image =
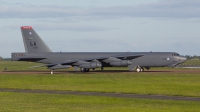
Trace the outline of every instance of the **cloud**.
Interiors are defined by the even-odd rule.
[[[38,31],[39,30],[41,31],[58,30],[62,30],[73,31],[77,31],[81,32],[81,31],[85,32],[90,31],[106,31],[114,29],[117,29],[115,28],[104,27],[96,26],[84,25],[68,24],[55,24],[50,23],[48,24],[32,24],[32,27],[36,27]],[[2,31],[6,31],[19,29],[19,25],[13,25],[9,26],[4,26],[0,27],[1,32]]]
[[[78,25],[64,24],[60,25],[62,24],[49,24],[47,25],[37,24],[33,26],[38,28],[38,30],[61,30],[76,31],[85,31],[83,32],[88,31],[105,31],[110,30],[115,28],[109,28],[96,26],[82,25]]]
[[[72,19],[76,18],[88,20],[86,19],[95,19],[99,18],[104,19],[108,19],[126,17],[138,17],[159,18],[199,18],[200,16],[200,1],[198,0],[159,0],[158,2],[142,4],[138,5],[121,6],[103,7],[80,7],[58,6],[54,6],[50,5],[46,6],[40,6],[21,4],[11,4],[1,3],[0,6],[0,18],[29,18],[33,19],[42,18],[68,18]]]
[[[105,41],[105,38],[96,38],[84,37],[80,37],[78,38],[74,38],[63,41],[61,41],[62,39],[57,40],[51,43],[49,47],[53,49],[52,50],[57,52],[58,51],[60,50],[64,52],[64,51],[71,52],[112,52],[117,52],[121,51],[122,52],[126,52],[130,50],[136,50],[136,49],[135,45],[131,44],[129,44],[125,41],[117,39],[113,40],[114,39],[108,39],[108,37]]]

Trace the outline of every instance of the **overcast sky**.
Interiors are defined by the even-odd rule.
[[[158,52],[177,52],[183,55],[200,55],[200,0],[72,0],[35,0],[31,2],[27,0],[0,0],[0,56],[5,57],[3,58],[10,57],[10,52],[23,52],[25,51],[20,29],[21,26],[32,26],[34,29],[53,51],[57,52],[61,51],[65,52],[125,52],[129,51],[134,52],[147,52],[151,51]]]

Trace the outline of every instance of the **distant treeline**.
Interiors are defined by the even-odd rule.
[[[191,59],[197,58],[200,59],[200,56],[195,55],[193,56],[187,55],[183,56],[186,57],[188,60]]]
[[[0,57],[0,60],[6,61],[10,61],[12,59],[10,58],[4,58]]]

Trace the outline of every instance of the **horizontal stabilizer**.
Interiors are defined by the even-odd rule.
[[[17,61],[25,61],[36,62],[47,58],[21,58]]]

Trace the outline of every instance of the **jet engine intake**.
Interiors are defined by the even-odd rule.
[[[131,60],[123,60],[119,61],[115,61],[110,63],[110,65],[115,66],[127,66],[132,64]]]
[[[95,68],[99,68],[103,65],[99,62],[90,62],[92,63],[87,63],[79,65],[80,68],[92,69]]]

